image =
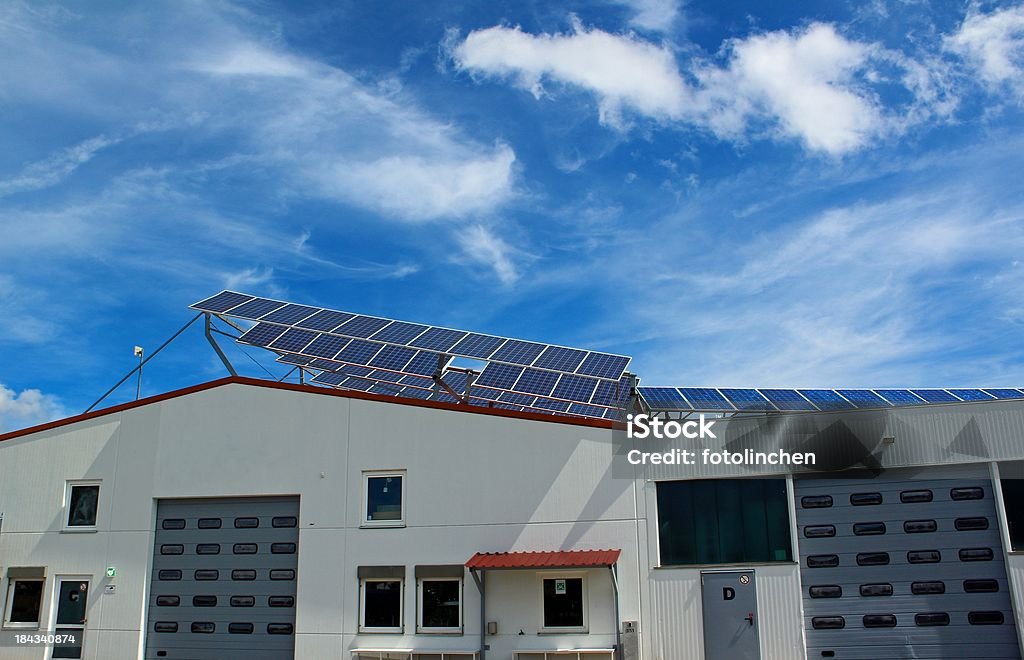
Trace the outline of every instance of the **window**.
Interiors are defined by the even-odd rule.
[[[1009,479],[1003,478],[1001,482],[1004,504],[1011,544],[1011,549],[1015,551],[1024,551],[1024,479],[1013,478]]]
[[[542,577],[541,630],[552,632],[586,632],[586,596],[584,576],[559,575]]]
[[[401,633],[403,624],[402,616],[403,608],[403,580],[397,579],[362,579],[360,586],[361,597],[360,610],[360,632]]]
[[[365,472],[364,477],[364,491],[365,513],[363,526],[404,526],[404,472]]]
[[[723,479],[658,482],[657,487],[658,521],[661,566],[792,561],[788,499],[785,479]]]
[[[5,626],[14,627],[39,628],[39,624],[44,582],[43,580],[10,579],[8,585],[7,608],[4,620]]]
[[[100,484],[96,482],[84,483],[78,483],[68,482],[66,492],[66,507],[67,513],[65,524],[65,529],[95,529],[97,519]]]
[[[419,615],[418,626],[420,632],[459,633],[462,629],[462,580],[458,578],[432,578],[419,580],[418,591]]]

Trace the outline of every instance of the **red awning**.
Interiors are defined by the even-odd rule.
[[[470,569],[529,569],[605,567],[615,565],[621,553],[621,549],[601,550],[551,551],[477,553],[464,565]]]

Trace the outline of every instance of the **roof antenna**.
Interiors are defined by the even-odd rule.
[[[134,348],[134,356],[138,358],[139,362],[137,382],[137,388],[136,401],[139,400],[141,392],[141,385],[143,369],[143,361],[144,351],[143,347],[136,345]]]

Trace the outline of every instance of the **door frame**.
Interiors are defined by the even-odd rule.
[[[89,586],[87,592],[85,609],[86,617],[85,622],[81,624],[81,647],[84,655],[85,643],[84,645],[85,632],[87,628],[91,606],[95,604],[94,597],[95,576],[86,574],[58,574],[53,575],[53,585],[51,591],[51,604],[48,622],[50,626],[46,629],[56,632],[60,593],[60,584],[64,581],[78,581],[87,582]],[[47,660],[52,657],[53,649],[51,648],[47,654]],[[72,624],[61,624],[63,628],[76,627]]]
[[[704,575],[736,574],[750,574],[754,589],[754,597],[755,633],[757,640],[757,650],[758,658],[763,660],[764,654],[760,632],[761,628],[760,617],[761,613],[758,606],[757,577],[756,569],[752,567],[729,567],[709,569],[700,569],[701,600],[702,638],[702,650],[706,660],[714,660],[707,657],[707,641],[705,632],[707,620],[705,614],[705,588]]]

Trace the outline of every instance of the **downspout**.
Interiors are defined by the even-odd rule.
[[[616,640],[615,647],[615,656],[616,660],[623,660],[623,652],[621,640],[621,628],[619,602],[619,587],[618,583],[616,565],[609,566],[613,586],[614,596],[614,616],[615,636]]]
[[[479,660],[484,660],[487,648],[486,639],[487,630],[486,627],[486,608],[485,585],[485,578],[486,574],[483,570],[478,573],[477,569],[471,569],[471,573],[478,588],[480,595],[480,633]]]

